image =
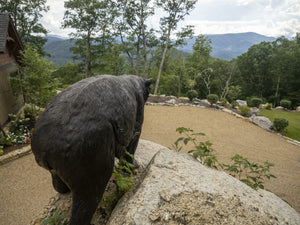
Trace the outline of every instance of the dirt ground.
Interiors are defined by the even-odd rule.
[[[268,132],[257,126],[245,120],[236,118],[232,115],[222,112],[210,109],[205,109],[192,107],[154,106],[147,106],[145,109],[145,118],[141,138],[155,142],[170,148],[180,135],[176,132],[176,128],[181,127],[191,128],[196,132],[201,132],[207,135],[203,137],[203,141],[209,140],[213,143],[212,147],[216,150],[218,162],[225,163],[229,163],[231,158],[237,153],[245,157],[250,161],[262,163],[268,161],[275,164],[271,171],[277,178],[266,182],[265,189],[274,193],[287,202],[300,213],[300,147],[294,145],[289,143],[283,138],[273,133]]]
[[[266,189],[276,194],[287,202],[300,213],[300,147],[294,145],[289,143],[284,139],[275,134],[266,131],[249,122],[235,117],[226,113],[213,110],[190,107],[145,106],[145,118],[141,138],[149,140],[168,147],[180,136],[175,132],[176,128],[182,126],[191,128],[196,132],[202,132],[206,134],[202,141],[209,140],[213,143],[213,147],[216,151],[219,162],[228,163],[230,158],[238,153],[252,161],[259,162],[263,162],[267,160],[275,164],[271,171],[277,178],[266,183]],[[48,199],[56,193],[52,187],[50,174],[45,170],[39,167],[36,163],[32,154],[24,157],[1,166],[0,167],[0,224],[11,225],[26,225],[38,215],[49,200]]]

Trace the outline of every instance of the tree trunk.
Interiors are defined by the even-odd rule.
[[[137,52],[136,59],[136,75],[139,76],[139,71],[140,57],[140,39],[138,36],[137,49],[136,47]]]
[[[143,41],[143,59],[144,63],[143,74],[144,78],[147,78],[148,77],[147,72],[147,45],[146,41],[145,28],[143,23],[142,27]]]
[[[91,61],[90,46],[90,35],[89,32],[86,40],[86,50],[85,65],[85,76],[86,78],[91,76]]]
[[[165,42],[165,47],[163,53],[162,58],[159,69],[157,78],[155,86],[154,95],[158,94],[157,93],[159,84],[162,71],[165,59],[165,58],[168,48],[169,41],[170,37],[171,27],[169,26],[167,37],[166,44]]]
[[[279,91],[280,79],[280,75],[278,75],[277,82],[276,90],[274,102],[274,107],[277,101]]]

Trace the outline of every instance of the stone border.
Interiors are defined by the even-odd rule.
[[[13,151],[9,153],[2,156],[0,156],[0,166],[9,162],[13,160],[17,159],[30,153],[31,153],[31,146],[29,143],[29,145]]]

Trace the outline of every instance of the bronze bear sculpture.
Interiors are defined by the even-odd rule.
[[[93,215],[102,197],[104,191],[113,171],[114,163],[114,158],[126,157],[125,150],[132,154],[135,153],[140,135],[144,116],[144,106],[149,94],[149,89],[153,79],[146,79],[132,75],[112,76],[106,74],[82,80],[65,89],[55,97],[38,119],[33,133],[31,145],[37,164],[51,172],[54,189],[60,193],[72,192],[72,210],[69,225],[89,225]],[[128,161],[132,160],[129,156]]]

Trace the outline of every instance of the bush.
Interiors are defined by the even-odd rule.
[[[195,90],[189,90],[187,93],[187,97],[188,97],[191,102],[193,99],[198,97],[198,92]]]
[[[231,104],[234,109],[236,106],[238,106],[237,102],[236,101],[232,101]]]
[[[266,109],[269,110],[271,110],[273,108],[273,104],[271,103],[267,103]]]
[[[225,106],[227,103],[227,99],[225,98],[221,98],[220,101],[222,106]]]
[[[274,127],[277,131],[281,132],[289,125],[289,121],[283,118],[275,118],[274,121]]]
[[[242,116],[250,116],[251,111],[249,107],[247,106],[240,106],[239,109],[240,113],[241,111]]]
[[[259,108],[259,105],[262,103],[262,99],[260,98],[253,97],[251,100],[251,106]]]
[[[280,106],[285,107],[283,108],[289,109],[291,106],[291,101],[287,100],[283,99],[285,100],[281,100],[280,102]]]
[[[218,96],[215,94],[210,94],[207,96],[207,100],[210,102],[211,106],[214,104],[216,104],[218,100]]]

